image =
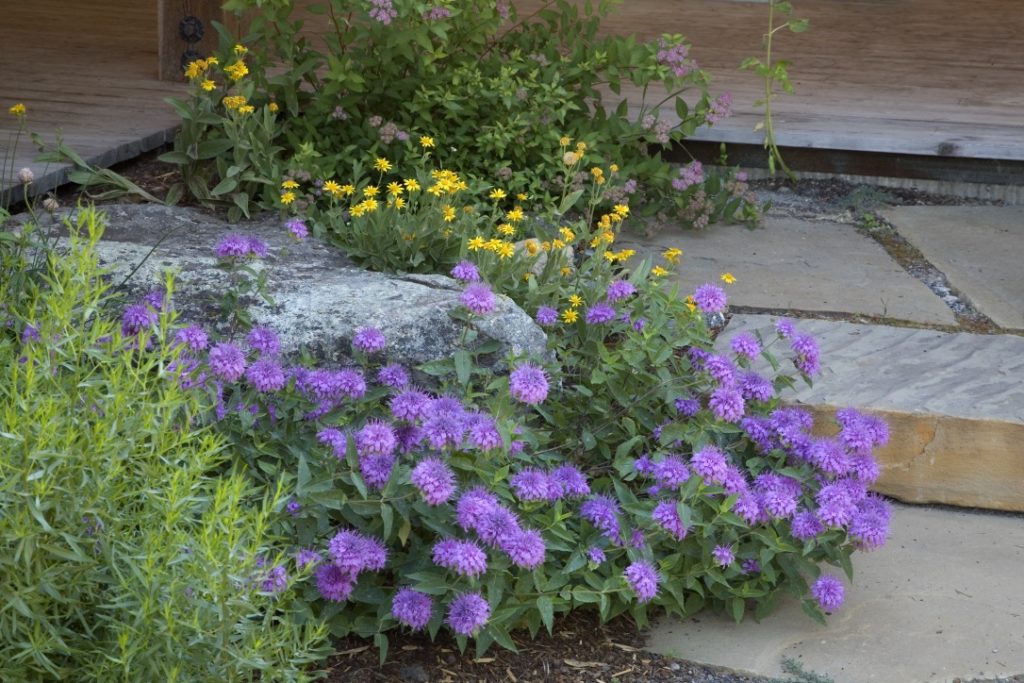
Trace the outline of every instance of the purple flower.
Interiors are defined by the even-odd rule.
[[[380,330],[374,327],[359,327],[354,336],[352,342],[353,347],[361,352],[371,353],[383,351],[386,345],[386,338]]]
[[[251,365],[245,372],[246,379],[258,392],[267,393],[279,391],[284,387],[286,381],[284,371],[279,363],[269,358],[262,358]]]
[[[481,278],[477,267],[471,261],[462,260],[451,269],[450,274],[453,278],[461,281],[465,283],[475,282],[479,282]]]
[[[734,353],[752,360],[756,358],[761,352],[761,345],[753,334],[749,332],[741,332],[731,339],[730,346]]]
[[[656,57],[659,63],[670,68],[676,77],[683,77],[695,69],[696,65],[691,62],[687,62],[688,51],[688,47],[684,44],[671,45],[662,39]]]
[[[296,565],[300,571],[309,566],[314,566],[322,562],[322,558],[319,553],[314,550],[306,548],[302,548],[296,553],[295,557]]]
[[[490,607],[486,600],[478,593],[471,593],[458,596],[449,606],[447,623],[455,632],[461,635],[471,635],[487,623],[490,616]]]
[[[408,372],[402,365],[396,364],[390,364],[381,368],[378,372],[377,379],[382,385],[394,388],[403,388],[407,386],[410,380]]]
[[[134,336],[144,331],[150,330],[157,322],[159,318],[158,314],[148,305],[144,303],[137,303],[126,307],[122,315],[122,324],[121,328],[123,336],[128,337]],[[31,338],[30,332],[28,337]]]
[[[267,256],[268,252],[267,245],[261,240],[255,237],[236,234],[231,234],[222,239],[215,249],[215,255],[221,259],[259,258]]]
[[[732,107],[733,99],[731,93],[725,92],[710,103],[708,110],[705,117],[708,124],[713,125],[718,123],[732,115]]]
[[[463,530],[477,530],[483,518],[500,507],[497,499],[494,495],[482,488],[478,487],[463,493],[456,505],[456,521]]]
[[[545,556],[545,544],[539,531],[533,530],[519,530],[507,536],[498,540],[499,547],[505,552],[516,566],[527,569],[533,569],[543,564]]]
[[[38,327],[32,324],[26,324],[22,332],[21,341],[24,344],[34,341],[41,341],[41,336],[39,332]],[[127,308],[125,312],[127,313]]]
[[[624,572],[626,578],[640,603],[646,603],[656,596],[658,588],[658,575],[652,564],[642,560],[637,560],[628,566]]]
[[[288,585],[288,576],[286,568],[282,565],[277,565],[267,571],[261,582],[261,591],[269,593],[277,593],[286,589]]]
[[[373,453],[360,456],[359,461],[360,467],[360,471],[367,484],[374,488],[381,489],[387,484],[393,470],[395,459],[394,454],[385,454]]]
[[[513,513],[501,506],[496,506],[495,508],[485,513],[478,522],[475,530],[482,540],[493,546],[498,546],[506,539],[520,531],[519,519]]]
[[[791,347],[796,355],[793,361],[798,370],[807,375],[816,375],[820,370],[820,351],[816,341],[809,335],[801,335],[794,336],[791,340]]]
[[[605,552],[602,548],[595,546],[591,546],[587,551],[587,557],[590,562],[596,565],[598,565],[604,562],[606,558]]]
[[[332,427],[326,427],[318,432],[317,437],[319,442],[331,446],[337,459],[344,459],[347,447],[347,439],[344,433],[337,429]]]
[[[424,437],[424,433],[421,427],[414,425],[399,425],[396,429],[400,452],[405,453],[409,453],[417,449],[422,444]]]
[[[333,373],[333,383],[339,393],[350,398],[359,399],[365,394],[367,387],[365,379],[361,372],[351,369],[345,369]]]
[[[653,464],[652,473],[654,477],[661,485],[672,488],[676,488],[685,482],[689,478],[690,474],[689,469],[684,461],[679,456],[673,455],[668,455],[660,462]]]
[[[510,373],[510,392],[513,398],[528,404],[537,404],[542,402],[547,398],[549,387],[546,375],[542,369],[527,363],[521,365]]]
[[[410,477],[411,482],[419,489],[427,503],[431,505],[439,505],[448,501],[456,490],[456,479],[454,474],[445,462],[440,457],[429,457],[420,461],[412,470]]]
[[[465,420],[461,414],[439,412],[429,416],[424,422],[422,427],[425,438],[431,447],[439,450],[449,446],[455,447],[461,443],[466,431]]]
[[[850,458],[848,462],[848,472],[865,483],[874,483],[878,478],[880,474],[880,470],[876,461],[869,454],[860,454]]]
[[[332,563],[320,565],[315,574],[317,588],[323,598],[331,602],[343,602],[348,598],[355,586],[356,576],[355,572]]]
[[[614,280],[609,285],[606,292],[606,297],[609,302],[616,302],[631,297],[636,293],[636,289],[634,285],[628,281],[622,280]]]
[[[495,421],[491,416],[484,413],[474,413],[466,416],[465,423],[468,428],[470,442],[477,448],[483,451],[488,451],[499,447],[504,443]]]
[[[844,587],[840,580],[833,576],[828,574],[822,574],[814,583],[811,588],[811,593],[822,609],[826,611],[833,611],[837,609],[842,605],[845,595]]]
[[[747,493],[739,496],[733,507],[733,512],[740,516],[744,521],[751,525],[765,521],[765,514],[758,495],[751,493]]]
[[[810,462],[827,474],[838,476],[844,475],[849,469],[850,463],[846,452],[842,445],[834,439],[827,438],[813,440],[807,455]]]
[[[415,389],[410,389],[399,394],[392,399],[390,403],[390,409],[392,414],[396,419],[410,421],[414,421],[419,420],[426,416],[427,410],[430,403],[430,398],[425,392]]]
[[[478,545],[470,541],[462,541],[454,539],[445,539],[438,542],[433,546],[432,557],[433,562],[438,566],[451,569],[461,576],[474,577],[484,573],[487,569],[487,555]]]
[[[309,236],[309,231],[307,226],[301,219],[292,219],[286,222],[286,227],[295,239],[302,240]]]
[[[736,367],[729,359],[719,355],[711,355],[704,360],[703,369],[720,385],[730,385],[734,383],[736,378]]]
[[[791,522],[791,533],[796,540],[804,541],[812,539],[818,535],[824,530],[821,523],[813,512],[807,510],[803,510],[794,515]]]
[[[580,515],[602,533],[614,541],[620,540],[618,512],[619,514],[619,504],[611,496],[597,495],[584,502],[580,508]]]
[[[610,305],[603,303],[597,303],[588,309],[586,313],[585,320],[587,324],[600,324],[609,322],[615,319],[616,315],[615,309]]]
[[[558,318],[558,314],[557,310],[548,306],[541,306],[536,312],[535,319],[539,325],[548,326],[555,324]]]
[[[867,496],[858,506],[849,523],[849,533],[860,549],[869,550],[876,549],[884,545],[887,539],[891,512],[884,500],[875,496]]]
[[[246,338],[246,342],[250,349],[254,350],[264,355],[276,355],[280,350],[280,342],[275,332],[269,328],[264,326],[257,326],[250,331]]]
[[[654,471],[654,464],[649,455],[645,453],[634,461],[633,469],[638,474],[645,476],[652,475]]]
[[[357,451],[360,455],[369,454],[389,455],[393,454],[397,447],[397,439],[393,427],[388,423],[378,420],[370,420],[356,434]]]
[[[732,386],[723,386],[718,388],[712,393],[708,405],[714,415],[721,420],[731,422],[737,422],[743,417],[745,410],[745,403],[742,395],[738,389]]]
[[[334,564],[351,570],[356,574],[367,569],[377,571],[385,567],[387,556],[387,549],[378,539],[363,535],[353,530],[343,529],[336,534],[328,543],[328,548]]]
[[[573,498],[579,498],[590,494],[590,489],[586,478],[580,470],[574,466],[570,465],[564,465],[551,472],[551,478],[554,483],[559,489],[562,496]]]
[[[774,397],[775,393],[774,387],[771,381],[755,372],[747,372],[740,378],[740,390],[743,398],[750,400],[765,401],[769,401]]]
[[[712,552],[712,555],[718,565],[723,568],[730,566],[735,560],[735,555],[732,546],[716,545]]]
[[[787,319],[781,319],[775,323],[775,328],[777,333],[780,337],[787,338],[792,338],[795,334],[795,328],[793,322]]]
[[[709,283],[705,283],[696,289],[694,295],[694,301],[700,310],[704,313],[716,313],[723,312],[727,305],[727,297],[724,290],[716,285]]]
[[[697,451],[691,458],[691,468],[709,484],[721,484],[727,475],[729,462],[726,454],[714,446],[708,445]]]
[[[636,332],[642,332],[646,325],[646,319],[642,318],[639,318],[632,322],[632,329]]]
[[[774,448],[773,433],[770,423],[766,418],[756,416],[743,418],[740,424],[747,436],[758,448],[762,452],[768,452]]]
[[[694,417],[700,410],[700,402],[695,399],[677,398],[674,403],[675,408],[679,414],[685,417]]]
[[[753,574],[760,573],[761,567],[758,561],[752,558],[748,558],[741,563],[741,569],[744,574]]]
[[[495,310],[497,303],[496,297],[488,285],[480,282],[474,282],[467,285],[460,297],[460,302],[468,309],[472,312],[479,315],[485,315],[491,313]]]
[[[302,508],[301,504],[297,500],[293,499],[286,504],[286,509],[289,514],[294,517],[298,515]]]
[[[392,616],[397,620],[415,630],[422,630],[430,621],[433,609],[433,602],[429,595],[407,588],[402,588],[394,596],[391,609]]]
[[[191,325],[180,330],[176,333],[175,340],[177,344],[183,345],[193,352],[199,352],[205,350],[208,346],[208,336],[201,326]]]
[[[527,467],[517,473],[510,478],[509,482],[517,497],[522,501],[544,501],[556,499],[561,491],[556,483],[552,482],[548,474],[540,469],[532,467]]]
[[[700,161],[694,161],[684,166],[680,167],[677,178],[672,179],[672,187],[678,191],[683,191],[692,186],[702,183],[704,179],[703,167]]]
[[[369,16],[374,19],[385,25],[390,24],[392,20],[399,15],[393,6],[392,0],[371,0],[372,7],[369,12]]]
[[[671,500],[665,500],[659,502],[652,512],[652,519],[662,528],[670,534],[677,540],[683,540],[686,536],[688,532],[678,512],[677,501]]]
[[[226,382],[233,382],[238,380],[245,371],[246,365],[244,353],[236,346],[229,342],[223,342],[216,345],[209,351],[208,362],[211,370],[215,376]]]
[[[722,481],[722,485],[726,493],[730,495],[741,493],[745,493],[749,490],[749,486],[744,474],[740,469],[731,465],[726,469],[726,473]]]

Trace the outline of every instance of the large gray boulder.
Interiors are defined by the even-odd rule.
[[[271,306],[257,296],[246,296],[243,301],[254,322],[272,327],[280,336],[284,354],[292,355],[305,347],[317,358],[334,364],[350,361],[351,338],[360,326],[373,326],[381,329],[388,339],[387,354],[392,360],[411,366],[451,356],[463,335],[461,323],[449,317],[449,311],[459,306],[460,283],[443,275],[389,274],[368,271],[357,266],[341,252],[315,239],[295,240],[276,216],[266,216],[234,225],[199,209],[143,204],[115,204],[98,207],[106,216],[106,229],[98,247],[98,257],[111,271],[113,285],[129,276],[126,286],[135,296],[149,291],[163,281],[165,271],[175,272],[174,302],[181,320],[224,331],[225,325],[218,303],[229,283],[228,275],[216,267],[215,245],[231,232],[257,237],[269,245],[268,257],[250,262],[254,270],[266,270],[267,290],[274,302]],[[472,322],[478,332],[476,345],[495,339],[502,347],[490,360],[498,366],[508,353],[542,357],[546,355],[546,336],[533,320],[509,298],[500,295],[496,312]]]

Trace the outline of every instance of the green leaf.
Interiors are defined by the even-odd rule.
[[[805,19],[797,19],[789,22],[789,28],[791,32],[796,33],[801,33],[806,31],[809,27],[809,20]]]
[[[218,138],[220,139],[206,140],[199,143],[196,149],[197,159],[202,160],[214,158],[232,149],[235,144],[233,140],[226,138]]]
[[[230,177],[226,177],[217,184],[211,191],[211,196],[220,196],[226,194],[235,190],[238,185],[237,179]]]
[[[376,633],[373,637],[374,644],[379,649],[379,659],[380,667],[384,665],[388,653],[389,641],[387,636],[382,633]]]
[[[570,193],[562,200],[556,212],[559,215],[565,215],[576,203],[583,193],[583,190],[577,190]]]
[[[730,612],[735,622],[738,623],[742,621],[745,607],[745,599],[738,597],[730,599]]]
[[[380,513],[383,524],[383,536],[385,540],[389,539],[390,537],[393,526],[393,510],[389,504],[385,503],[380,506]]]
[[[542,595],[537,600],[536,604],[542,620],[549,634],[552,634],[553,626],[554,611],[552,599],[546,595]]]
[[[468,386],[472,368],[472,359],[468,351],[461,349],[454,353],[454,361],[457,380],[462,386]]]

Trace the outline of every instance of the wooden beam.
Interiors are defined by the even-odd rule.
[[[221,8],[221,0],[158,0],[158,79],[163,80],[183,80],[183,55],[190,50],[195,52],[198,59],[211,55],[218,45],[218,34],[210,22],[217,21],[225,24],[226,14]],[[195,17],[202,28],[202,40],[189,42],[181,33],[182,19],[189,16]]]

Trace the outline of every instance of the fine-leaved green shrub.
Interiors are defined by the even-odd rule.
[[[273,532],[285,500],[277,487],[259,487],[241,473],[222,473],[230,459],[224,439],[203,424],[195,395],[183,390],[174,369],[180,350],[172,344],[173,315],[162,295],[131,309],[122,322],[110,316],[110,300],[94,250],[103,228],[96,211],[83,209],[65,226],[71,234],[66,250],[44,252],[45,267],[28,279],[15,279],[39,248],[32,225],[4,234],[0,246],[0,356],[0,560],[0,675],[1,680],[158,681],[303,681],[313,677],[304,670],[325,655],[325,628],[296,603],[294,585],[303,575]]]

